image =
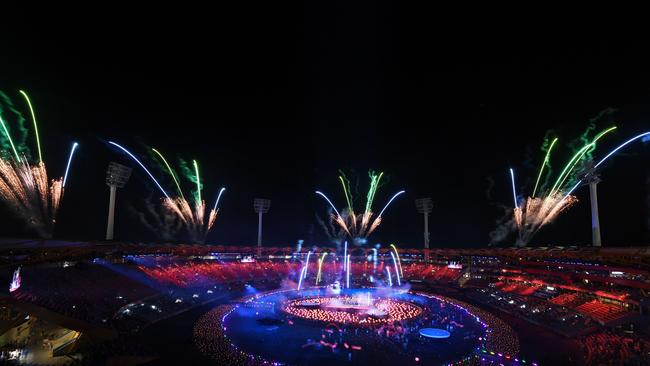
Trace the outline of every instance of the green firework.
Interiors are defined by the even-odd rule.
[[[382,171],[378,174],[372,170],[368,172],[370,179],[370,186],[367,195],[366,205],[365,209],[365,213],[371,212],[372,204],[381,179],[384,173]]]
[[[197,192],[197,198],[198,196],[197,202],[200,204],[202,202],[201,195],[201,187],[199,171],[198,164],[196,160],[193,160],[193,163],[196,176]]]
[[[42,157],[42,153],[39,134],[35,113],[31,102],[29,97],[26,92],[22,91],[24,90],[20,90],[18,91],[22,94],[26,101],[28,105],[32,118],[35,134],[38,152],[39,159],[39,163],[43,161]]]
[[[541,165],[537,179],[534,188],[532,195],[534,198],[539,184],[540,179],[542,176],[543,171],[545,167],[549,165],[549,160],[550,154],[555,144],[558,140],[557,136],[556,138],[554,138],[547,150],[546,153],[545,157]]]
[[[575,153],[573,157],[569,161],[565,167],[562,171],[556,182],[553,186],[550,192],[552,194],[557,193],[561,188],[577,164],[592,152],[595,148],[597,141],[605,135],[618,127],[614,126],[603,131],[596,136],[592,141],[588,143]]]
[[[7,151],[12,150],[19,160],[21,155],[29,158],[31,154],[26,142],[29,130],[25,127],[25,120],[22,114],[14,105],[11,99],[4,93],[0,90],[0,116],[4,120],[4,125],[0,134],[0,149]]]
[[[352,213],[353,212],[352,199],[350,188],[350,184],[349,181],[345,175],[342,171],[340,171],[341,175],[340,174],[339,179],[342,185],[344,192],[345,197],[348,205],[348,211]]]
[[[164,157],[159,151],[154,148],[151,150],[161,158],[169,173],[173,179],[177,187],[177,189],[182,198],[184,198],[179,182],[176,177],[175,173]]]

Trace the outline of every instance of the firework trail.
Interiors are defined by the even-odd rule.
[[[173,170],[169,165],[163,155],[157,149],[152,149],[162,160],[168,171],[174,180],[179,191],[180,197],[170,198],[163,199],[163,206],[171,212],[175,213],[178,216],[185,226],[191,241],[196,242],[203,243],[208,233],[214,225],[219,211],[218,204],[222,194],[226,189],[221,187],[213,208],[206,215],[207,205],[201,198],[201,187],[199,169],[197,161],[193,159],[193,164],[197,189],[194,205],[190,204],[183,194],[177,179],[176,178]]]
[[[388,283],[389,287],[392,287],[392,280],[391,276],[390,267],[388,266],[384,267],[386,268]]]
[[[552,194],[559,193],[564,186],[564,184],[570,176],[576,166],[579,162],[584,161],[584,156],[590,157],[591,152],[595,149],[596,143],[602,137],[617,128],[614,126],[603,131],[596,136],[592,142],[587,144],[576,153],[565,167],[555,183],[551,189],[550,193]]]
[[[330,215],[330,219],[356,243],[363,243],[366,238],[375,231],[382,221],[382,216],[384,212],[394,199],[406,192],[402,190],[393,195],[389,201],[377,215],[373,213],[372,208],[375,196],[384,173],[383,172],[377,173],[373,171],[369,171],[370,184],[366,197],[366,201],[364,211],[359,214],[355,213],[354,208],[354,199],[350,187],[350,182],[343,173],[338,177],[341,184],[347,205],[345,209],[339,212],[333,203],[324,193],[317,191],[315,193],[323,197],[328,203],[334,212]]]
[[[62,179],[54,179],[49,181],[45,165],[41,162],[31,166],[26,160],[20,161],[10,161],[0,157],[0,198],[32,229],[42,238],[51,238],[55,219],[63,193]]]
[[[226,188],[224,187],[222,187],[219,192],[213,208],[215,211],[218,209],[218,205],[221,197],[224,192],[225,192]]]
[[[545,166],[549,166],[550,153],[558,139],[554,139],[550,145],[542,162],[532,195],[526,198],[520,204],[517,200],[515,191],[514,172],[510,169],[513,193],[515,203],[512,222],[518,233],[517,245],[525,246],[542,227],[554,221],[558,215],[577,202],[576,197],[570,195],[573,189],[569,189],[574,182],[579,181],[575,169],[578,164],[587,160],[595,149],[597,141],[617,128],[611,127],[600,132],[591,140],[587,139],[586,134],[594,128],[590,125],[586,132],[579,138],[585,144],[574,154],[561,171],[554,184],[548,189],[539,185]],[[541,193],[537,195],[539,187]]]
[[[403,276],[403,271],[402,269],[400,257],[396,246],[394,244],[390,244],[390,247],[394,250],[398,265],[399,265],[399,268],[400,276],[404,277]],[[375,256],[376,254],[376,249],[375,251]]]
[[[7,128],[7,126],[1,116],[0,119],[0,124],[6,137],[9,142],[12,149],[15,155],[16,161],[20,161],[20,156],[17,151],[13,141],[11,138],[11,134]]]
[[[191,191],[194,197],[194,201],[201,201],[201,193],[202,187],[200,179],[200,175],[198,173],[198,165],[196,165],[194,161],[190,163],[182,159],[178,159],[179,163],[179,167],[181,172],[190,183],[194,183],[196,187],[196,191]]]
[[[74,142],[71,149],[66,166],[66,168],[63,179],[62,187],[65,187],[67,180],[68,175],[72,160],[75,152],[79,145],[77,142]]]
[[[195,171],[196,176],[197,192],[197,201],[200,202],[202,201],[201,196],[201,188],[199,171],[198,164],[195,159],[194,161],[193,159],[193,164]]]
[[[173,180],[176,185],[178,193],[184,198],[183,193],[178,180],[174,171],[168,163],[166,159],[164,157],[157,149],[153,148],[152,149],[152,150],[156,155],[160,157],[167,169]]]
[[[173,198],[163,198],[163,206],[170,211],[176,214],[181,220],[185,226],[192,242],[196,242],[203,243],[207,234],[212,228],[216,220],[217,214],[217,210],[210,210],[207,216],[207,222],[206,219],[206,206],[205,202],[197,202],[193,205],[188,202],[185,198],[179,197]]]
[[[400,274],[399,267],[398,267],[394,253],[391,250],[390,254],[392,258],[393,264],[394,264],[397,281],[399,286],[401,287]]]
[[[143,168],[143,169],[150,177],[166,198],[170,198],[170,197],[162,187],[158,181],[156,180],[152,174],[136,156],[132,154],[132,153],[122,146],[114,142],[110,141],[108,143],[117,147],[124,152],[130,157],[139,165]]]
[[[31,152],[27,140],[30,131],[25,127],[26,123],[22,113],[13,103],[11,99],[4,93],[0,90],[0,115],[4,121],[5,125],[0,130],[0,150],[5,151],[13,151],[18,161],[24,156],[31,160]]]
[[[351,255],[349,253],[347,256],[347,260],[346,265],[347,263],[346,270],[346,288],[350,289],[350,259]]]
[[[165,197],[162,200],[162,207],[169,212],[174,214],[181,221],[189,236],[190,241],[198,243],[204,243],[206,236],[213,227],[216,221],[219,210],[218,203],[226,188],[221,188],[213,208],[208,211],[207,205],[201,198],[201,188],[198,163],[194,159],[193,164],[195,169],[196,179],[191,181],[197,184],[198,191],[193,204],[188,201],[183,194],[180,184],[173,169],[160,151],[154,148],[150,149],[162,162],[162,164],[175,183],[179,196],[175,197],[169,196],[158,181],[153,175],[137,157],[126,149],[118,144],[110,141],[109,143],[119,148],[141,166],[158,187]]]
[[[562,194],[555,193],[544,197],[529,197],[519,206],[514,209],[514,220],[519,232],[518,245],[524,245],[528,243],[537,232],[542,227],[554,221],[559,214],[577,202],[577,199],[573,196],[566,197]]]
[[[44,159],[42,159],[42,154],[38,129],[35,113],[29,97],[26,92],[22,91],[24,90],[18,90],[25,99],[28,105],[32,118],[34,129],[37,146],[39,159],[38,161],[40,162]]]
[[[550,154],[554,146],[558,140],[557,136],[551,143],[549,148],[547,149],[545,157],[541,165],[537,179],[533,190],[532,197],[535,197],[536,192],[545,167],[549,166],[549,160]]]
[[[318,285],[321,280],[322,266],[326,256],[327,256],[328,252],[324,252],[318,262],[318,270],[316,278],[316,283],[314,284]]]
[[[25,92],[19,91],[27,100],[31,112],[35,128],[39,154],[39,160],[35,163],[30,163],[28,157],[29,148],[22,144],[23,139],[19,139],[20,144],[15,144],[12,138],[8,124],[1,115],[6,110],[0,107],[0,124],[2,128],[1,133],[11,148],[13,155],[7,151],[7,147],[3,144],[0,159],[0,199],[41,238],[51,238],[53,232],[57,214],[63,197],[64,188],[74,154],[78,146],[75,141],[68,158],[64,176],[57,179],[49,179],[46,167],[42,157],[35,116],[31,102]],[[18,121],[23,121],[22,116],[9,104],[10,110],[18,115]],[[18,122],[18,129],[22,131],[22,122]],[[8,99],[2,93],[2,97],[5,103]],[[23,153],[19,155],[19,149]]]
[[[510,173],[512,186],[513,196],[514,207],[516,208],[518,205],[517,197],[516,192],[515,183],[514,172],[512,168],[510,168]]]
[[[643,133],[633,137],[628,140],[617,147],[611,151],[603,158],[597,163],[595,164],[593,169],[597,169],[603,163],[620,150],[629,144],[637,140],[645,137],[650,136],[650,131]],[[567,192],[565,198],[571,195],[575,189],[576,189],[582,184],[582,180],[580,180]]]

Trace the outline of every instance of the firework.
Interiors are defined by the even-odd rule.
[[[180,218],[187,230],[191,240],[195,242],[203,242],[207,234],[212,228],[216,220],[218,209],[209,211],[206,221],[206,206],[205,202],[197,202],[193,205],[184,198],[182,197],[177,197],[173,198],[163,198],[163,206],[167,209],[175,214]]]
[[[35,137],[37,145],[39,160],[37,161],[41,162],[43,160],[42,158],[42,154],[38,129],[35,113],[29,97],[26,92],[22,91],[24,90],[18,90],[25,99],[28,105],[32,118],[34,129]]]
[[[354,210],[354,199],[350,187],[350,183],[346,176],[342,173],[338,178],[342,186],[347,206],[341,213],[324,193],[317,191],[315,193],[323,197],[328,203],[334,212],[331,216],[331,221],[341,228],[355,243],[363,242],[369,235],[373,233],[382,221],[382,215],[394,199],[406,192],[402,190],[396,193],[391,198],[383,208],[377,215],[372,212],[372,207],[376,193],[379,187],[383,172],[378,173],[371,171],[369,173],[370,183],[368,191],[366,195],[366,201],[363,213],[356,214]]]
[[[219,202],[222,195],[225,192],[226,188],[224,187],[222,187],[219,192],[213,208],[214,211],[216,211],[218,207]]]
[[[347,269],[347,241],[345,241],[344,246],[343,264],[343,271],[344,273]]]
[[[400,273],[399,268],[394,254],[392,251],[390,252],[395,269],[396,278],[398,283],[398,286],[401,286]]]
[[[49,179],[47,169],[43,160],[33,106],[27,95],[24,91],[20,91],[27,101],[33,119],[39,157],[38,162],[30,163],[27,157],[29,150],[27,146],[18,146],[23,153],[22,158],[8,128],[7,122],[0,115],[0,124],[5,137],[8,141],[14,156],[4,150],[0,159],[0,199],[38,235],[43,238],[50,238],[53,232],[57,214],[63,197],[64,189],[74,154],[78,146],[75,141],[68,158],[64,176],[56,179]]]
[[[67,180],[68,175],[72,160],[75,152],[78,147],[78,143],[74,142],[71,149],[68,159],[63,179],[62,187],[65,187]]]
[[[109,141],[109,144],[113,145],[117,147],[124,152],[130,157],[139,165],[143,168],[143,169],[149,176],[160,190],[166,198],[170,198],[170,197],[162,187],[158,181],[156,180],[152,174],[137,157],[125,148],[115,142]]]
[[[554,221],[558,215],[577,202],[576,197],[570,195],[574,188],[569,189],[574,182],[579,180],[575,172],[575,168],[580,162],[584,163],[589,154],[594,151],[596,144],[602,137],[616,129],[615,126],[604,130],[595,136],[593,140],[589,141],[576,152],[561,171],[554,184],[549,189],[538,186],[543,175],[544,167],[549,165],[550,153],[558,139],[554,139],[550,145],[542,162],[532,195],[526,198],[520,203],[518,202],[515,189],[514,171],[510,168],[510,173],[514,200],[513,221],[518,233],[518,244],[523,246],[527,244],[542,227]],[[536,196],[539,187],[541,194]]]
[[[0,117],[0,125],[1,125],[5,135],[10,143],[10,145],[15,155],[16,161],[21,161],[20,156],[17,151],[12,138],[10,132],[9,132],[5,123],[1,116]]]
[[[391,276],[390,267],[388,266],[384,267],[386,268],[387,276],[389,287],[392,287],[392,280]]]
[[[645,137],[650,136],[650,131],[643,133],[633,137],[628,140],[617,147],[611,151],[597,163],[595,164],[593,169],[597,169],[603,163],[620,150],[629,144],[637,140]],[[582,184],[582,180],[579,180],[566,194],[567,197],[571,195],[575,189],[576,189]]]
[[[198,164],[196,160],[193,160],[193,164],[195,171],[197,190],[197,202],[201,202],[202,201],[201,196],[201,188],[199,171]]]
[[[328,253],[326,252],[324,253],[323,253],[318,263],[318,270],[316,278],[316,285],[318,285],[321,280],[321,273],[322,267],[324,260]]]
[[[559,214],[574,204],[578,200],[573,196],[565,196],[557,193],[543,197],[529,197],[519,206],[514,208],[514,221],[519,232],[519,244],[524,245],[530,241],[540,228],[554,221]]]
[[[390,247],[394,250],[398,265],[399,265],[399,268],[400,276],[404,277],[403,276],[403,271],[402,269],[400,257],[396,246],[394,244],[390,244]],[[375,250],[375,258],[376,256],[376,248]]]
[[[516,208],[518,205],[516,192],[515,183],[514,172],[512,168],[510,168],[510,173],[512,186],[514,207]]]
[[[177,188],[178,193],[184,198],[183,193],[178,180],[174,171],[168,163],[166,159],[164,157],[157,149],[153,148],[152,147],[152,151],[159,156],[168,170],[168,171],[175,183]]]
[[[41,237],[46,238],[51,237],[56,216],[63,193],[62,179],[54,179],[49,182],[45,164],[41,162],[31,165],[25,160],[21,161],[10,161],[0,158],[0,198]]]
[[[300,291],[302,286],[303,280],[306,273],[307,268],[306,267],[302,267],[301,270],[299,277],[299,280],[297,290]]]
[[[309,264],[309,260],[312,253],[313,252],[309,251],[306,258],[305,268],[306,268],[304,273],[303,278],[304,280],[307,276],[307,273]]]
[[[350,259],[351,255],[349,253],[346,258],[347,259],[346,276],[346,288],[350,289]]]
[[[550,194],[560,193],[564,185],[576,166],[583,158],[587,153],[593,151],[595,147],[598,140],[610,132],[617,128],[614,126],[603,131],[596,136],[592,142],[587,144],[576,153],[565,167],[554,185],[551,189]]]
[[[544,159],[540,168],[540,170],[533,190],[532,197],[535,197],[536,192],[545,167],[549,166],[549,160],[550,154],[554,146],[557,143],[558,139],[558,137],[554,138],[550,146],[547,151]]]
[[[196,177],[196,182],[198,190],[194,203],[190,203],[183,194],[180,184],[174,171],[163,155],[158,149],[151,148],[155,155],[159,157],[168,173],[172,178],[178,191],[179,196],[175,197],[169,196],[158,181],[153,175],[137,157],[119,144],[112,142],[108,142],[123,151],[137,163],[138,163],[154,182],[163,194],[162,205],[166,210],[172,213],[180,219],[184,226],[192,242],[198,242],[203,243],[208,233],[213,227],[219,211],[218,202],[226,188],[221,188],[213,208],[208,211],[207,205],[201,198],[201,188],[199,176],[199,168],[196,160],[193,161]]]

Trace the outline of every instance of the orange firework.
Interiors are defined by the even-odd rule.
[[[205,219],[206,205],[204,201],[195,203],[194,207],[192,208],[190,203],[183,197],[176,197],[174,198],[163,198],[163,206],[178,216],[186,227],[192,241],[199,242],[204,241],[207,234],[213,226],[216,220],[219,209],[216,207],[210,210],[206,221]]]
[[[165,197],[162,200],[162,206],[180,219],[187,231],[191,241],[194,242],[203,243],[208,233],[214,225],[219,211],[218,206],[221,197],[226,188],[221,188],[214,205],[212,209],[206,214],[207,207],[205,201],[201,199],[201,187],[199,175],[198,163],[194,160],[193,163],[195,170],[195,177],[197,189],[193,206],[185,197],[181,189],[180,184],[174,171],[160,151],[154,148],[150,150],[162,161],[168,173],[172,178],[177,188],[179,196],[171,197],[149,171],[142,162],[139,161],[136,156],[120,145],[114,142],[108,142],[126,153],[146,171]]]
[[[403,190],[398,192],[392,196],[382,210],[377,214],[372,211],[372,207],[375,195],[384,172],[378,174],[372,171],[369,172],[370,182],[370,186],[366,198],[365,208],[362,214],[355,214],[353,206],[354,197],[352,195],[349,182],[343,173],[339,177],[347,203],[347,207],[340,212],[336,208],[330,199],[323,193],[317,190],[315,193],[327,201],[334,212],[331,215],[331,222],[335,223],[342,231],[356,243],[363,243],[367,237],[375,231],[382,221],[382,215],[393,200],[405,192]]]
[[[577,197],[558,193],[544,197],[529,197],[519,206],[514,208],[514,220],[519,232],[519,243],[522,244],[528,243],[541,227],[550,223],[556,219],[559,214],[577,202]]]
[[[616,125],[600,132],[590,141],[584,136],[580,139],[588,142],[577,150],[565,166],[549,190],[541,179],[547,166],[546,175],[550,176],[550,154],[558,139],[554,138],[547,148],[545,157],[541,165],[533,191],[532,195],[519,201],[516,190],[514,171],[510,169],[514,202],[513,217],[514,226],[518,232],[518,245],[524,246],[529,242],[539,229],[555,220],[559,214],[577,202],[577,198],[571,195],[574,188],[570,188],[578,179],[579,174],[578,170],[584,170],[590,159],[591,152],[595,150],[597,141],[609,133],[615,130]],[[582,169],[578,169],[582,163]]]
[[[44,163],[40,162],[35,165],[31,166],[24,160],[20,162],[13,162],[0,158],[0,197],[18,216],[24,220],[29,227],[36,231],[39,236],[45,238],[51,237],[56,215],[63,195],[63,178],[48,180],[47,170]]]
[[[66,181],[73,155],[79,144],[74,143],[68,159],[64,177],[49,180],[46,167],[42,155],[34,111],[30,99],[24,91],[20,91],[26,100],[31,113],[38,150],[38,162],[30,163],[27,158],[29,150],[26,146],[16,145],[12,139],[8,125],[2,117],[3,108],[0,104],[0,124],[2,135],[8,143],[7,148],[0,152],[0,200],[6,204],[17,216],[24,220],[27,226],[35,231],[41,238],[51,238],[56,217],[62,199]],[[11,101],[2,94],[4,102],[9,106],[9,110],[18,115],[19,129],[23,128],[21,124],[22,117],[12,106]],[[8,152],[11,147],[12,153]]]

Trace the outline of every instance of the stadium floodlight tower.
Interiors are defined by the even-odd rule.
[[[108,217],[106,236],[106,240],[113,240],[114,226],[115,201],[117,188],[122,188],[127,182],[130,177],[132,169],[130,168],[114,162],[110,162],[107,170],[106,179],[106,183],[110,189],[110,193]]]
[[[433,203],[431,198],[421,198],[415,200],[415,204],[418,212],[423,214],[424,218],[424,240],[425,258],[428,262],[429,253],[428,248],[429,250],[429,239],[428,220],[428,216],[432,211]]]
[[[591,244],[596,247],[603,246],[600,237],[600,221],[598,217],[598,183],[600,183],[600,173],[594,166],[594,162],[591,160],[585,164],[584,172],[580,177],[584,185],[589,185],[589,200],[591,208]]]
[[[593,160],[589,160],[582,169],[582,173],[579,176],[584,185],[588,185],[590,192],[590,203],[592,223],[592,245],[596,247],[602,246],[599,218],[597,192],[597,185],[601,180],[599,171],[595,168]]]
[[[261,256],[262,234],[262,215],[268,212],[270,208],[271,201],[267,199],[258,198],[254,198],[254,208],[255,212],[259,214],[258,223],[258,229],[257,252],[257,256],[259,257]]]

